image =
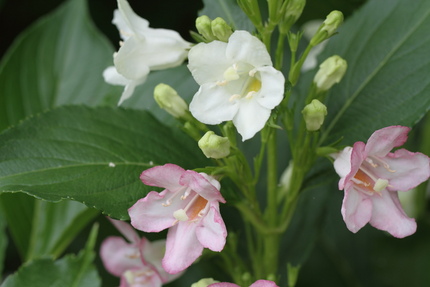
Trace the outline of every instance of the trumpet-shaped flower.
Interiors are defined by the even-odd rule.
[[[126,79],[125,89],[121,97],[120,103],[130,96],[135,86],[143,83],[150,71],[170,68],[178,66],[186,59],[191,43],[186,41],[175,31],[167,29],[154,29],[149,27],[149,22],[136,14],[131,8],[129,4],[126,0],[118,0],[118,10],[115,9],[113,23],[117,26],[123,41],[118,52],[114,54],[114,62],[116,71]]]
[[[244,140],[251,138],[263,128],[270,116],[271,110],[279,104],[283,99],[285,79],[281,72],[274,68],[269,54],[264,44],[257,38],[245,31],[235,31],[230,37],[228,43],[217,41],[213,41],[209,43],[201,43],[191,48],[188,56],[189,60],[188,67],[200,87],[190,104],[190,111],[196,119],[206,124],[218,124],[224,121],[232,121]]]
[[[159,232],[168,228],[165,254],[161,264],[168,273],[175,274],[189,267],[201,254],[204,248],[208,248],[214,251],[220,251],[224,248],[227,232],[219,211],[219,202],[226,202],[219,191],[220,186],[218,181],[203,173],[199,173],[189,170],[185,170],[175,164],[167,164],[163,166],[157,166],[144,171],[140,177],[143,183],[147,185],[165,188],[161,193],[151,191],[146,197],[136,202],[129,210],[132,225],[137,229],[147,232]]]
[[[257,281],[250,285],[249,287],[279,287],[275,282],[267,280],[257,280]],[[208,286],[209,287],[239,287],[241,286],[231,283],[224,282],[222,283],[215,283]]]
[[[129,242],[125,241],[122,237],[114,236],[109,237],[104,240],[101,246],[100,252],[100,256],[107,271],[113,275],[121,278],[120,287],[161,287],[163,283],[169,282],[177,278],[181,274],[175,275],[171,275],[165,272],[161,265],[161,260],[163,255],[165,240],[160,240],[151,242],[144,238],[140,238],[133,228],[128,224],[124,222],[116,220],[110,220],[113,224]]]
[[[398,191],[408,191],[429,178],[430,174],[430,160],[426,155],[419,153],[413,153],[403,149],[399,149],[392,153],[390,151],[394,148],[403,145],[407,139],[408,127],[398,126],[391,126],[376,131],[371,135],[366,144],[362,142],[356,142],[352,147],[348,147],[335,156],[334,168],[341,178],[339,182],[339,189],[344,189],[345,195],[343,200],[341,212],[348,229],[355,233],[368,223],[377,228],[388,232],[399,239],[412,234],[417,230],[415,220],[408,217],[402,209],[398,196]]]

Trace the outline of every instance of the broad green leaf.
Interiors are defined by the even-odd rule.
[[[33,216],[35,201],[35,199],[28,196],[24,194],[0,194],[0,204],[3,211],[4,216],[8,223],[8,227],[9,229],[15,245],[18,251],[21,256],[21,258],[25,258],[28,251],[31,234],[32,225],[33,221]]]
[[[180,96],[189,103],[194,95],[198,91],[198,86],[191,74],[186,65],[180,65],[182,66],[164,70],[151,72],[148,77],[146,82],[142,86],[137,87],[132,97],[124,102],[121,106],[128,108],[141,109],[148,110],[164,123],[172,124],[177,122],[173,117],[159,107],[153,97],[153,93],[155,86],[161,83],[168,84],[177,91]]]
[[[424,0],[411,1],[393,0],[370,1],[351,17],[330,41],[319,59],[323,59],[334,54],[340,55],[348,61],[348,70],[343,80],[329,93],[328,106],[329,115],[326,120],[326,127],[322,134],[322,142],[328,143],[345,136],[344,144],[351,144],[358,140],[366,140],[371,133],[377,129],[392,125],[400,125],[413,126],[430,108],[430,59],[429,55],[430,35],[430,1]]]
[[[236,30],[241,30],[254,31],[255,29],[252,23],[246,15],[237,4],[236,0],[203,0],[204,7],[200,12],[199,10],[199,15],[207,15],[209,18],[214,19],[218,17],[222,18],[230,25]]]
[[[70,0],[63,5],[53,13],[36,22],[17,38],[0,63],[0,131],[29,115],[41,112],[58,105],[82,103],[89,105],[95,105],[107,102],[109,97],[119,97],[121,88],[108,85],[104,82],[102,75],[103,69],[112,64],[113,49],[104,36],[97,31],[89,18],[85,0]]]
[[[58,108],[30,119],[0,135],[0,192],[23,192],[50,201],[59,201],[63,199],[71,199],[103,211],[110,216],[120,219],[128,219],[127,209],[146,194],[151,188],[145,186],[139,181],[139,176],[142,171],[155,165],[174,163],[188,169],[204,166],[207,162],[195,142],[185,135],[163,125],[147,112],[120,108],[93,108],[78,106],[70,106]]]
[[[95,209],[91,209],[80,203],[71,201],[65,201],[54,203],[38,200],[35,203],[34,219],[32,226],[30,244],[27,259],[41,257],[45,255],[52,255],[55,259],[60,255],[75,237],[99,212]]]
[[[54,261],[51,259],[39,259],[30,261],[25,264],[15,273],[7,278],[1,287],[19,287],[23,286],[42,287],[50,286],[51,287],[85,287],[102,286],[96,269],[91,262],[95,259],[94,247],[97,228],[93,228],[88,241],[87,247],[76,256],[72,254],[66,256],[60,260]]]
[[[6,220],[4,216],[2,209],[0,205],[0,280],[2,280],[1,274],[3,274],[3,269],[5,257],[6,249],[8,242],[8,240],[6,232]]]

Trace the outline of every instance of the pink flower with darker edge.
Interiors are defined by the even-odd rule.
[[[107,271],[113,275],[121,278],[120,287],[160,287],[165,283],[169,282],[177,278],[181,274],[175,275],[171,275],[165,272],[161,265],[161,260],[164,252],[165,240],[160,240],[151,242],[144,238],[140,238],[134,229],[128,223],[117,220],[113,220],[109,218],[111,222],[129,242],[125,241],[122,237],[112,236],[105,239],[102,243],[100,250],[100,256]]]
[[[146,197],[138,201],[128,210],[131,220],[131,224],[137,229],[147,232],[159,232],[168,228],[165,255],[161,264],[168,273],[174,274],[184,270],[188,267],[202,254],[203,248],[208,248],[213,251],[221,251],[224,247],[227,234],[226,228],[219,211],[219,202],[226,202],[219,191],[220,187],[219,182],[206,174],[184,169],[174,164],[167,164],[163,166],[157,166],[144,171],[140,177],[143,183],[147,185],[165,188],[161,193],[151,191]]]
[[[349,230],[355,233],[368,223],[378,229],[386,231],[395,237],[402,238],[413,234],[416,230],[416,223],[414,219],[408,217],[402,209],[398,196],[398,191],[408,191],[428,179],[430,175],[430,159],[422,153],[413,153],[403,149],[399,149],[392,153],[390,151],[394,148],[403,145],[406,141],[410,128],[401,126],[391,126],[376,131],[371,135],[366,144],[362,142],[357,142],[351,147],[347,147],[335,156],[334,167],[341,178],[339,182],[339,190],[345,189],[341,212],[344,220]]]
[[[257,280],[257,281],[250,285],[249,287],[279,287],[275,282],[266,280]],[[239,287],[241,286],[232,283],[228,283],[224,282],[225,283],[215,283],[208,286],[209,287]]]

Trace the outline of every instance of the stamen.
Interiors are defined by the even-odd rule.
[[[233,101],[241,98],[242,97],[238,94],[234,94],[229,98],[229,102],[233,102]]]
[[[393,173],[397,171],[396,170],[390,169],[390,167],[388,163],[381,159],[375,156],[371,156],[371,158],[381,163],[386,170]]]
[[[388,180],[379,178],[375,183],[374,188],[373,186],[374,191],[378,192],[378,193],[385,189],[388,185]]]
[[[375,168],[379,166],[378,164],[374,163],[372,159],[368,158],[366,158],[366,162],[368,162],[371,166]]]
[[[173,200],[180,194],[185,190],[189,188],[187,187],[183,187],[183,188],[175,192],[173,192],[173,194],[169,197],[166,199],[165,203],[162,203],[163,208],[164,207],[167,207],[171,205]],[[182,200],[182,197],[185,195],[182,195],[181,198]],[[186,195],[186,190],[185,193]]]
[[[247,100],[252,99],[253,95],[257,92],[253,91],[250,91],[245,97],[245,99],[249,99]]]
[[[218,86],[224,86],[229,82],[225,80],[221,81],[217,81],[216,84]]]
[[[358,184],[363,185],[366,187],[370,186],[370,183],[362,181],[354,177],[351,179],[354,183]]]
[[[176,210],[173,214],[173,215],[177,220],[182,221],[187,221],[189,219],[187,215],[185,210],[183,209],[180,209]]]

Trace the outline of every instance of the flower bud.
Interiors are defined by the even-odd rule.
[[[198,145],[203,152],[206,157],[218,159],[223,158],[229,155],[230,151],[230,143],[227,137],[223,137],[216,135],[213,131],[209,131],[198,141]]]
[[[317,32],[312,38],[310,42],[310,46],[315,46],[325,40],[329,38],[335,33],[338,28],[343,22],[343,17],[344,19],[342,12],[335,10],[328,15],[323,23],[320,27]]]
[[[197,282],[192,284],[191,287],[206,287],[212,284],[220,282],[218,281],[217,281],[212,278],[204,278],[202,279]]]
[[[319,130],[322,125],[324,121],[324,119],[327,114],[327,110],[326,106],[319,101],[315,99],[310,103],[311,104],[306,105],[302,112],[306,125],[306,129],[309,131],[315,131]]]
[[[290,29],[293,24],[298,20],[301,15],[306,3],[306,0],[289,0],[285,11],[285,15],[283,17],[279,26],[279,29],[282,34],[286,34]]]
[[[211,41],[216,40],[216,38],[213,34],[211,24],[212,21],[211,20],[208,16],[204,15],[202,15],[196,19],[196,28],[200,35],[201,34],[206,40]]]
[[[313,82],[315,83],[318,92],[326,91],[332,87],[335,83],[339,83],[343,77],[346,71],[347,67],[347,62],[339,56],[335,55],[326,59],[319,67],[319,69],[315,76]]]
[[[161,83],[155,87],[154,92],[154,98],[157,103],[161,108],[165,110],[175,118],[181,118],[185,116],[188,110],[188,106],[186,102],[182,99],[174,89],[168,85]]]
[[[233,32],[231,27],[225,22],[225,20],[220,17],[215,18],[211,23],[211,29],[214,36],[215,37],[219,40],[227,43],[229,38]]]

